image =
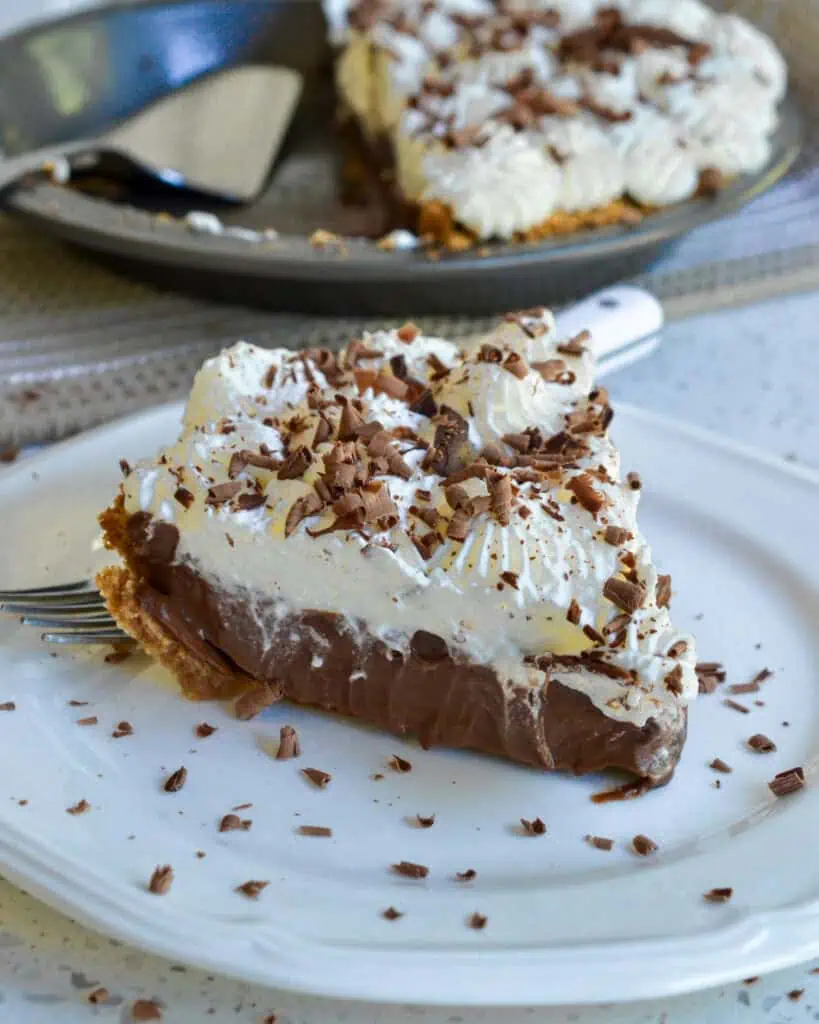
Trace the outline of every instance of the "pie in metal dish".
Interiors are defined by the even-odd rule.
[[[697,0],[414,0],[324,0],[336,52],[336,83],[342,120],[407,217],[407,223],[426,238],[458,251],[486,241],[534,241],[591,227],[638,222],[644,214],[720,189],[735,176],[760,171],[771,158],[771,140],[787,85],[787,68],[772,40],[738,15],[718,13]]]
[[[174,675],[192,699],[235,698],[242,718],[281,698],[318,707],[436,746],[468,748],[545,769],[584,773],[621,768],[653,786],[668,782],[680,757],[686,733],[686,706],[697,692],[695,643],[673,627],[670,615],[671,579],[658,571],[636,521],[642,481],[621,471],[619,454],[607,433],[612,414],[605,388],[593,385],[594,363],[588,337],[559,338],[551,312],[538,308],[507,316],[494,332],[467,348],[420,334],[412,324],[354,339],[343,350],[265,350],[241,342],[204,364],[193,385],[179,438],[157,456],[128,468],[119,494],[101,517],[107,543],[123,560],[97,579],[117,622]]]

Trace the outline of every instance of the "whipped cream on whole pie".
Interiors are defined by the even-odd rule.
[[[551,695],[570,690],[595,719],[589,735],[628,729],[652,745],[653,766],[642,773],[659,781],[669,776],[685,735],[685,706],[697,692],[695,641],[675,629],[669,614],[670,578],[659,573],[636,521],[641,481],[620,471],[619,456],[606,431],[612,415],[605,390],[593,385],[593,360],[587,338],[559,339],[551,313],[539,309],[509,316],[494,332],[468,349],[420,334],[412,325],[355,339],[342,352],[265,350],[241,342],[205,364],[195,380],[178,441],[127,474],[118,514],[128,524],[121,532],[106,521],[109,540],[154,590],[171,595],[178,605],[153,612],[184,646],[189,635],[223,650],[230,618],[207,628],[190,608],[181,633],[174,616],[184,605],[191,580],[224,608],[241,609],[241,632],[252,640],[255,662],[243,664],[242,647],[228,634],[231,664],[256,680],[268,655],[286,677],[288,661],[309,652],[309,668],[326,688],[339,684],[321,676],[339,671],[328,633],[307,623],[318,613],[345,644],[344,685],[367,689],[370,672],[385,687],[390,659],[404,667],[403,693],[427,686],[417,665],[447,661],[452,673],[475,673],[537,730]],[[169,567],[183,568],[188,582],[176,593]],[[584,752],[569,756],[570,767],[583,771]],[[302,699],[296,680],[284,695]]]
[[[325,0],[332,36],[339,47],[336,79],[342,107],[375,153],[389,152],[398,191],[403,200],[420,208],[420,230],[456,245],[468,240],[534,238],[591,224],[633,219],[639,210],[666,206],[717,188],[737,174],[759,171],[770,158],[772,136],[787,83],[786,64],[770,38],[740,16],[715,12],[699,0],[363,0],[345,5]]]

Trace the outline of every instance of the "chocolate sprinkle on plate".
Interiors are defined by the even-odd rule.
[[[725,698],[722,702],[724,706],[732,710],[734,710],[740,713],[746,714],[750,713],[750,708],[730,698]]]
[[[278,749],[276,755],[276,760],[288,760],[301,756],[301,750],[299,738],[296,730],[291,726],[285,725],[280,728],[280,740]]]
[[[778,798],[784,797],[800,790],[804,787],[804,769],[800,766],[793,768],[777,774],[768,784],[769,788],[774,795]]]
[[[727,903],[731,898],[734,890],[730,887],[722,887],[720,888],[714,888],[704,894],[703,898],[707,902],[717,904]]]
[[[805,992],[804,988],[800,989],[795,989],[788,992],[787,996],[790,1001],[795,1002],[799,1001]]]
[[[257,899],[261,892],[269,885],[269,881],[263,880],[248,880],[235,888],[235,891],[243,895],[249,899]]]
[[[168,776],[164,783],[163,788],[166,793],[175,793],[182,789],[187,779],[187,770],[183,765]]]
[[[252,819],[241,819],[234,813],[228,813],[223,816],[219,823],[218,830],[221,833],[232,831],[249,831],[252,826]]]
[[[726,673],[721,663],[717,662],[701,662],[694,666],[698,680],[700,694],[709,694],[714,692],[720,684],[724,683],[726,677]]]
[[[609,838],[587,834],[584,838],[587,843],[596,849],[608,852],[612,850],[615,842]]]
[[[322,826],[302,825],[296,829],[297,834],[310,837],[331,837],[333,833],[331,828]]]
[[[138,999],[131,1005],[131,1018],[134,1024],[147,1024],[147,1022],[158,1021],[162,1019],[162,1011],[158,1004],[152,1000]]]
[[[173,883],[174,877],[174,873],[171,865],[164,865],[156,868],[151,876],[148,887],[149,891],[154,894],[163,895],[168,893]]]
[[[126,721],[122,721],[117,724],[115,729],[112,733],[113,738],[120,738],[132,735],[134,731],[132,725]]]
[[[11,701],[7,701],[0,704],[0,711],[12,712],[16,710],[16,706],[15,702]]]
[[[313,768],[306,768],[301,770],[301,774],[305,776],[314,786],[320,789],[326,788],[332,778],[331,774],[321,770]]]
[[[218,729],[203,721],[196,726],[195,731],[196,736],[200,738],[206,738],[213,734]]]
[[[732,767],[720,758],[716,758],[709,763],[709,767],[718,772],[725,773],[732,773]]]
[[[488,921],[488,917],[478,912],[473,912],[467,920],[468,927],[474,930],[480,930],[484,929]]]
[[[389,921],[394,921],[404,916],[402,912],[391,906],[383,911],[381,916]]]
[[[78,801],[75,805],[66,808],[67,813],[73,815],[79,815],[85,813],[91,809],[91,804],[84,798]]]
[[[92,726],[98,724],[98,716],[87,716],[87,717],[76,720],[76,724],[83,726]]]
[[[759,753],[771,753],[777,750],[776,744],[770,738],[763,734],[759,733],[753,735],[748,739],[747,744],[750,749]]]
[[[418,826],[425,829],[433,826],[436,819],[436,815],[423,816],[419,814],[416,817]]]
[[[392,755],[392,756],[387,763],[392,770],[399,773],[408,773],[412,770],[412,766],[411,762],[397,755]]]
[[[534,819],[530,820],[524,818],[520,818],[520,823],[525,834],[533,836],[540,836],[545,834],[547,830],[545,823],[538,816]]]
[[[429,869],[427,866],[407,861],[402,861],[392,865],[392,871],[397,874],[407,878],[416,879],[425,879],[429,873]]]
[[[645,835],[639,834],[632,838],[632,847],[634,852],[640,856],[648,856],[657,851],[658,846],[655,842]]]
[[[477,872],[473,869],[469,868],[462,872],[457,872],[454,879],[459,882],[469,882],[474,880],[477,876]]]

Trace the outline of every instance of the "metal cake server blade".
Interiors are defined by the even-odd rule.
[[[233,68],[210,75],[166,96],[122,122],[102,136],[55,144],[0,161],[0,190],[9,188],[31,173],[49,169],[58,177],[65,177],[71,163],[84,167],[94,163],[100,156],[112,154],[171,185],[191,189],[236,202],[249,202],[263,189],[272,163],[284,140],[302,92],[302,76],[294,69],[259,65]]]

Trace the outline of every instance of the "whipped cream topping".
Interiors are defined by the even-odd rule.
[[[178,527],[177,557],[219,589],[236,594],[268,629],[272,607],[278,620],[310,609],[339,613],[362,645],[377,639],[404,653],[419,629],[443,637],[454,658],[492,667],[507,688],[524,685],[539,693],[548,676],[585,693],[606,716],[636,724],[673,715],[697,693],[694,641],[673,628],[668,607],[670,581],[659,575],[637,523],[639,483],[621,476],[618,453],[605,432],[611,415],[604,390],[593,390],[593,361],[584,338],[560,341],[550,312],[534,310],[515,315],[467,350],[407,327],[367,335],[337,355],[325,350],[264,350],[242,342],[206,363],[196,377],[178,441],[152,460],[138,464],[123,482],[125,507]]]
[[[337,78],[342,101],[370,137],[386,135],[391,142],[399,186],[410,201],[438,201],[449,208],[455,221],[481,238],[510,238],[541,227],[554,213],[593,211],[625,196],[648,207],[671,205],[696,194],[703,172],[728,176],[761,170],[770,157],[770,141],[787,84],[786,64],[773,43],[759,29],[734,14],[719,14],[698,0],[508,0],[504,3],[404,0],[361,1],[348,12],[348,33],[338,63]],[[578,123],[598,136],[596,147],[565,153],[556,138],[555,117],[565,122],[569,138]],[[539,172],[544,176],[536,188],[532,177]],[[497,142],[514,134],[514,143]]]

